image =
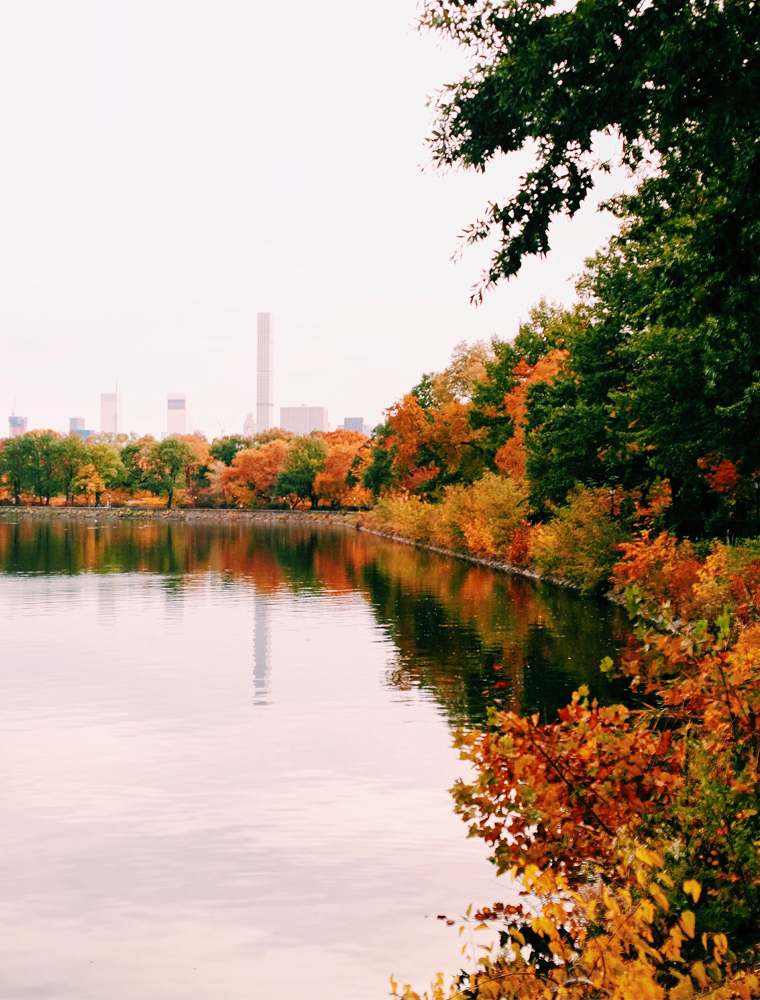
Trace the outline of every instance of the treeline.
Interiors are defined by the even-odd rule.
[[[96,435],[84,441],[75,433],[65,436],[49,430],[38,430],[0,442],[0,502],[7,504],[38,504],[119,505],[132,503],[150,506],[249,507],[272,505],[295,506],[361,507],[371,501],[371,493],[349,474],[354,461],[368,439],[358,432],[342,431],[299,436],[277,429],[253,437],[225,436],[210,442],[201,434],[174,436],[158,441],[149,436]]]

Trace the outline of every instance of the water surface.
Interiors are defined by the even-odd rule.
[[[623,642],[626,629],[619,613],[605,604],[352,531],[294,524],[186,524],[3,517],[0,521],[1,722],[0,997],[357,998],[385,997],[391,972],[422,987],[438,969],[457,969],[460,942],[435,915],[462,913],[469,903],[505,899],[510,889],[495,879],[482,844],[468,839],[446,790],[464,770],[450,744],[453,727],[482,721],[492,700],[551,716],[581,682],[610,697],[597,663]]]

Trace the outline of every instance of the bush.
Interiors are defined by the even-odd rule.
[[[617,495],[604,488],[578,487],[570,493],[566,506],[557,509],[555,517],[548,523],[537,527],[532,540],[532,559],[539,573],[564,577],[585,592],[595,592],[606,583],[618,556],[618,547],[630,534],[630,521],[620,513]]]

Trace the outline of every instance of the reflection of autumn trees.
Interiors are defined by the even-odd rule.
[[[100,520],[94,527],[63,519],[0,521],[0,559],[5,572],[101,573],[124,572],[168,575],[175,589],[181,576],[187,586],[200,576],[209,574],[253,587],[259,593],[323,591],[335,597],[360,593],[397,650],[388,681],[399,689],[426,688],[457,722],[482,719],[489,704],[530,708],[550,715],[579,683],[588,683],[604,697],[606,682],[598,675],[597,664],[612,652],[625,630],[618,610],[563,591],[380,539],[362,532],[303,524],[195,524]]]

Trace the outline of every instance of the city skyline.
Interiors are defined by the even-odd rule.
[[[463,57],[455,48],[412,30],[417,0],[391,0],[379,10],[338,2],[335,18],[318,18],[312,5],[296,0],[291,71],[278,87],[267,86],[280,70],[278,53],[265,40],[278,30],[276,10],[231,0],[221,20],[207,19],[195,5],[143,5],[139,18],[124,24],[122,2],[100,5],[97,25],[83,8],[47,12],[56,44],[40,55],[34,5],[9,6],[16,71],[24,81],[30,65],[39,67],[33,88],[17,87],[0,120],[0,133],[13,154],[6,157],[0,260],[0,312],[5,349],[0,404],[9,415],[14,401],[36,427],[66,427],[70,413],[84,413],[88,426],[98,427],[99,389],[118,380],[123,396],[122,425],[140,434],[164,429],[166,392],[179,387],[193,402],[193,423],[210,435],[239,432],[247,412],[253,411],[257,308],[277,315],[276,402],[318,401],[336,415],[362,413],[371,425],[429,369],[442,370],[457,342],[511,336],[541,295],[569,302],[574,296],[571,278],[617,224],[611,216],[595,213],[595,203],[620,188],[619,175],[606,180],[573,220],[559,220],[552,231],[552,254],[528,260],[516,280],[493,292],[478,310],[469,304],[469,292],[487,258],[477,247],[452,264],[458,233],[482,214],[488,199],[505,195],[530,165],[530,156],[506,158],[481,175],[463,172],[440,176],[428,168],[429,96],[460,73]],[[331,94],[325,123],[292,130],[293,110],[316,83]],[[95,76],[96,104],[83,102],[76,67]],[[379,42],[361,59],[350,40],[370,34]],[[383,78],[389,61],[396,67],[391,82]],[[176,45],[176,25],[181,23],[185,44]]]

